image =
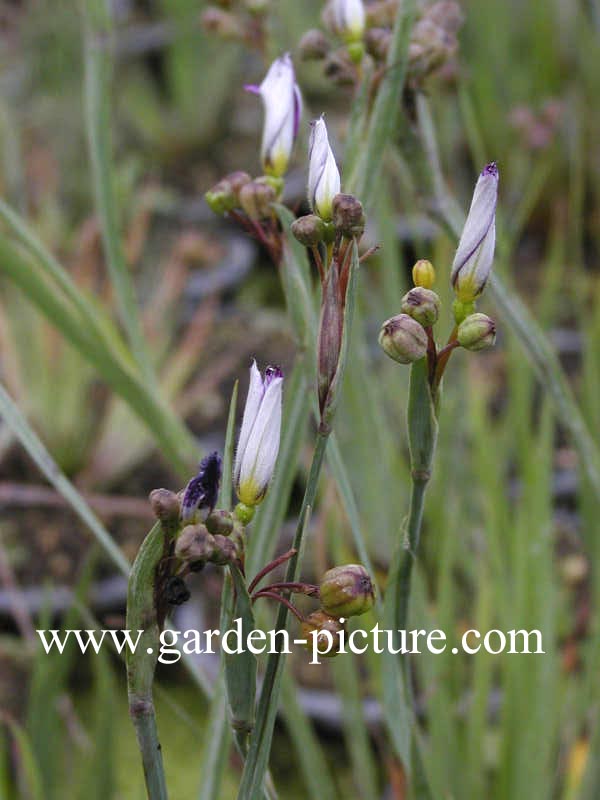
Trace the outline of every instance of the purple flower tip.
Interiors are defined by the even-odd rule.
[[[253,84],[247,84],[243,86],[244,90],[255,95],[259,95],[260,93],[260,86]]]
[[[283,378],[283,372],[279,366],[268,366],[265,370],[265,389],[275,378]]]
[[[199,508],[208,508],[211,512],[217,501],[219,488],[222,472],[222,462],[218,452],[214,451],[203,459],[199,465],[198,474],[187,484],[181,506],[181,516],[184,521],[190,519]]]
[[[482,173],[496,177],[498,176],[498,169],[496,161],[492,161],[483,168]]]

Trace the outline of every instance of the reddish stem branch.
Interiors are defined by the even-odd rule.
[[[457,339],[457,327],[455,326],[446,345],[438,354],[437,363],[432,386],[435,391],[440,384],[449,359],[454,349],[459,346]]]
[[[253,602],[257,599],[262,597],[276,600],[284,605],[289,611],[295,615],[300,622],[304,622],[304,618],[302,615],[288,599],[281,595],[267,590],[261,590],[250,597]]]
[[[265,567],[258,572],[248,587],[248,592],[251,594],[261,580],[268,574],[294,556],[297,552],[297,550],[292,548],[267,564]]]
[[[301,582],[280,582],[271,584],[266,587],[261,591],[273,590],[294,592],[303,594],[307,596],[314,596],[319,594],[319,586]]]

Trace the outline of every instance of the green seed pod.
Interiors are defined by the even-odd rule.
[[[353,195],[339,193],[333,199],[332,207],[333,211],[333,223],[337,232],[347,238],[353,238],[360,239],[364,231],[365,225],[365,217],[362,205]]]
[[[240,206],[240,200],[239,195],[242,188],[250,182],[251,178],[246,172],[240,171],[235,171],[221,179],[218,183],[205,193],[205,200],[213,212],[221,216]]]
[[[323,240],[325,232],[325,224],[321,218],[315,214],[308,214],[297,219],[292,223],[291,228],[292,233],[299,242],[306,247],[312,247],[317,245]]]
[[[457,332],[457,338],[460,345],[466,349],[472,351],[479,351],[490,347],[494,345],[496,337],[496,328],[495,323],[491,318],[480,312],[469,315],[460,325]]]
[[[437,320],[439,315],[440,305],[440,298],[436,293],[429,289],[418,286],[410,290],[402,299],[402,303],[401,308],[403,313],[407,314],[418,322],[424,327],[431,327]]]
[[[205,521],[206,527],[211,534],[219,534],[225,536],[229,536],[233,530],[234,522],[231,513],[225,510],[213,510],[207,517]]]
[[[379,344],[388,356],[399,363],[406,364],[419,360],[426,355],[428,344],[427,335],[422,326],[411,317],[406,314],[401,314],[387,320],[382,326],[379,336]]]
[[[374,589],[370,576],[362,565],[350,564],[332,568],[325,573],[319,587],[319,596],[323,610],[328,614],[334,617],[347,617],[360,615],[367,612],[373,605],[375,596]]]
[[[307,640],[306,649],[313,650],[313,636],[317,637],[317,650],[320,656],[325,657],[334,657],[338,654],[341,647],[341,635],[345,630],[345,626],[336,618],[328,614],[324,610],[319,609],[308,616],[301,624],[301,632],[302,638]]]
[[[239,200],[241,207],[250,219],[257,221],[268,218],[273,214],[271,204],[276,200],[277,194],[272,185],[267,180],[256,179],[244,185],[239,192]]]
[[[162,523],[168,526],[174,524],[178,524],[180,513],[180,502],[178,497],[175,493],[163,488],[153,490],[150,494],[149,498],[153,512],[157,519]]]
[[[215,549],[215,541],[212,535],[203,524],[185,526],[178,537],[175,546],[175,556],[191,564],[196,564],[198,561],[203,563],[212,559]]]

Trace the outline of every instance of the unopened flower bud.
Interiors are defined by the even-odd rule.
[[[333,200],[333,223],[336,231],[346,238],[355,238],[359,240],[364,232],[365,224],[365,217],[362,205],[353,195],[340,193],[335,196]]]
[[[218,534],[226,536],[230,535],[233,529],[233,519],[231,513],[225,510],[220,509],[211,512],[206,518],[205,523],[207,530],[213,535]]]
[[[178,537],[175,546],[175,556],[180,559],[190,563],[205,562],[211,560],[215,550],[215,543],[212,535],[203,524],[185,526]]]
[[[239,194],[240,204],[243,210],[251,220],[258,221],[270,217],[272,214],[271,204],[276,200],[276,191],[268,182],[257,179],[243,186]]]
[[[366,6],[366,17],[367,27],[392,27],[396,18],[401,0],[375,0]]]
[[[415,286],[422,287],[426,289],[431,289],[435,282],[436,276],[435,269],[431,262],[425,259],[419,259],[414,265],[412,269],[412,276]]]
[[[305,61],[312,60],[319,60],[325,58],[331,49],[331,44],[323,32],[318,29],[311,29],[303,35],[299,43],[299,51],[301,59]]]
[[[180,605],[186,602],[191,597],[190,592],[182,578],[178,576],[174,576],[168,580],[165,590],[165,598],[167,602],[172,605]]]
[[[482,293],[491,272],[494,257],[495,237],[495,216],[497,200],[499,176],[497,165],[493,162],[485,167],[480,175],[475,188],[469,212],[461,236],[455,256],[451,273],[452,285],[459,300],[463,303],[473,301]]]
[[[242,171],[236,171],[222,178],[218,183],[205,193],[206,202],[214,213],[222,215],[240,206],[239,193],[241,188],[251,180],[250,176],[246,173]]]
[[[440,300],[438,295],[431,290],[420,287],[415,287],[408,292],[402,299],[402,303],[401,308],[403,313],[407,314],[422,325],[424,327],[431,327],[437,320],[439,315],[440,305]]]
[[[391,30],[383,28],[370,28],[365,35],[365,46],[368,53],[377,61],[384,61],[386,60],[392,37]]]
[[[230,538],[218,534],[214,536],[214,550],[210,560],[217,565],[225,565],[236,560],[238,556],[236,545]]]
[[[315,214],[310,214],[298,218],[292,223],[291,228],[292,233],[297,240],[303,245],[307,247],[312,247],[318,245],[323,239],[325,235],[325,224],[321,218]]]
[[[387,320],[382,326],[379,336],[379,344],[388,356],[399,363],[406,364],[414,362],[422,358],[426,355],[428,343],[427,335],[423,327],[415,320],[406,314],[401,314]]]
[[[472,351],[477,351],[485,349],[494,345],[496,337],[496,329],[495,322],[485,314],[477,312],[467,317],[460,325],[457,332],[457,338],[460,345],[466,349]]]
[[[180,501],[176,494],[164,488],[152,490],[149,496],[150,503],[155,517],[163,524],[169,525],[178,523],[180,514]]]
[[[345,630],[345,626],[336,618],[328,614],[321,609],[310,614],[304,621],[301,626],[301,632],[302,638],[307,640],[306,649],[313,650],[313,637],[316,637],[316,648],[320,656],[327,657],[335,657],[338,653],[342,645],[341,635]]]
[[[365,27],[365,9],[362,0],[329,0],[322,15],[324,25],[332,32],[348,43],[361,41]]]
[[[319,589],[319,596],[323,610],[334,617],[347,617],[360,615],[366,612],[374,605],[374,588],[370,576],[362,565],[350,564],[329,569],[323,577]]]
[[[331,221],[333,210],[333,199],[340,191],[341,181],[334,155],[329,143],[327,129],[323,116],[313,123],[310,137],[309,154],[308,198],[313,211],[326,221]]]
[[[243,25],[239,18],[234,14],[218,8],[213,7],[209,7],[202,13],[201,20],[202,26],[206,32],[215,34],[225,39],[232,40],[240,40],[244,38],[245,32]]]
[[[254,360],[250,372],[250,381],[238,443],[234,466],[234,482],[238,496],[243,505],[253,507],[259,504],[265,495],[274,470],[279,449],[281,424],[282,404],[283,372],[277,367],[268,367],[262,377]]]
[[[261,161],[266,174],[281,178],[286,172],[298,132],[302,109],[302,100],[299,88],[295,80],[295,73],[291,57],[287,52],[272,63],[260,86],[248,85],[244,88],[260,96],[262,100],[265,114],[261,150]]]

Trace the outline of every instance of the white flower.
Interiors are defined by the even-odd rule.
[[[362,0],[331,0],[330,4],[327,9],[327,20],[333,32],[347,41],[357,41],[361,39],[363,35],[365,27],[365,10]]]
[[[468,216],[463,229],[452,267],[451,281],[458,298],[462,302],[470,302],[476,299],[484,289],[492,268],[495,243],[495,221],[499,176],[497,165],[493,161],[484,168],[476,184]]]
[[[262,501],[273,473],[279,449],[282,407],[282,395],[283,373],[278,367],[267,367],[263,380],[254,360],[250,372],[250,381],[236,455],[234,469],[234,481],[239,500],[246,505],[254,506]]]
[[[337,167],[334,155],[329,144],[327,129],[323,116],[312,124],[309,148],[308,198],[313,211],[325,220],[332,220],[332,205],[334,197],[340,193],[341,183],[339,171]]]
[[[285,54],[272,63],[260,86],[247,85],[245,89],[261,96],[265,113],[261,154],[262,165],[266,174],[276,177],[282,177],[287,169],[297,134],[302,110],[302,98],[296,81],[292,60],[289,54]]]

